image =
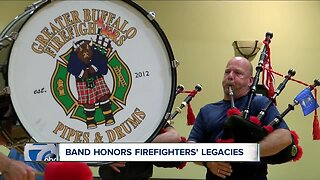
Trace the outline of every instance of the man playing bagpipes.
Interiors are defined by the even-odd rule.
[[[190,142],[203,143],[212,143],[219,142],[224,133],[225,122],[228,118],[227,111],[233,106],[241,111],[245,110],[246,103],[248,102],[250,89],[254,80],[252,76],[253,72],[253,68],[250,62],[246,59],[242,57],[233,57],[228,62],[226,67],[222,84],[224,95],[223,100],[203,106],[197,116],[197,117],[188,139]],[[217,179],[257,180],[263,180],[267,179],[267,162],[262,161],[260,162],[199,162],[195,163],[207,168],[206,180]],[[271,132],[259,142],[260,146],[260,156],[261,158],[277,154],[279,152],[284,149],[292,143],[292,138],[288,127],[284,120],[275,126],[273,131]],[[257,116],[261,110],[265,107],[269,100],[267,97],[261,96],[254,96],[250,108],[249,116]],[[261,120],[262,125],[267,125],[279,115],[279,112],[273,103],[266,112],[264,117]],[[230,89],[232,89],[233,99],[230,95]]]

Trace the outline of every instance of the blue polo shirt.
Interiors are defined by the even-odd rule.
[[[230,109],[231,105],[230,101],[222,100],[215,103],[208,104],[201,108],[198,114],[194,125],[190,133],[188,141],[193,141],[199,143],[213,143],[222,136],[224,124],[227,119],[227,110]],[[233,173],[226,179],[247,180],[262,180],[266,179],[267,171],[267,164],[263,162],[243,163],[231,162]],[[256,95],[253,99],[251,106],[249,115],[257,116],[261,110],[265,107],[269,99],[263,96]],[[265,125],[269,124],[279,113],[279,112],[273,103],[269,108],[265,117],[261,121],[262,124]],[[244,110],[248,100],[248,95],[247,95],[235,100],[235,105],[240,111]],[[288,127],[284,121],[280,122],[274,129],[283,128],[288,129]],[[213,174],[208,169],[207,174],[207,179],[220,179]]]

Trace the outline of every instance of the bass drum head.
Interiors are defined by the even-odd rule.
[[[55,1],[39,8],[28,20],[21,29],[10,54],[8,79],[13,105],[21,123],[30,135],[38,142],[147,142],[152,140],[166,122],[164,116],[171,111],[174,100],[174,93],[176,85],[176,69],[172,66],[174,59],[171,48],[164,34],[155,21],[148,17],[148,13],[132,2],[116,1]]]

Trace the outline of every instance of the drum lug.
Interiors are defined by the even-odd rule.
[[[179,66],[180,62],[178,60],[174,60],[170,63],[173,63],[171,64],[173,68],[177,68]]]
[[[40,0],[26,7],[25,11],[33,11],[43,4],[48,2],[48,0]],[[50,0],[52,1],[54,0]]]
[[[150,12],[149,12],[147,16],[149,19],[150,20],[154,20],[156,17],[156,13],[152,11]]]
[[[10,35],[6,35],[2,38],[0,40],[0,50],[3,48],[7,47],[8,46],[10,45],[8,44],[4,44],[4,41],[12,42],[12,41],[16,40],[18,36],[18,32],[11,32]]]

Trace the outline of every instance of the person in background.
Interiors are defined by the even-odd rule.
[[[214,103],[208,104],[201,108],[198,114],[194,125],[190,133],[188,140],[189,142],[202,143],[214,143],[222,137],[224,124],[227,119],[227,111],[231,106],[229,92],[229,87],[233,88],[235,102],[235,106],[241,111],[243,111],[248,101],[248,94],[253,83],[253,68],[250,62],[246,59],[242,57],[234,57],[229,60],[225,69],[222,85],[224,94],[224,99]],[[245,180],[267,180],[267,164],[262,161],[260,162],[201,162],[196,162],[196,164],[201,165],[207,168],[206,178],[207,180],[220,179]],[[283,121],[274,128],[276,129],[258,143],[260,144],[260,157],[270,156],[276,154],[286,147],[291,144],[292,140],[290,132],[286,123]],[[250,107],[250,115],[257,116],[261,109],[264,108],[268,101],[268,98],[263,96],[255,96]],[[279,113],[276,107],[273,104],[268,110],[265,117],[260,122],[265,125],[272,121]]]
[[[29,166],[24,163],[24,162],[17,160],[12,159],[8,157],[1,153],[0,154],[0,171],[2,175],[2,179],[3,178],[7,180],[34,180],[35,178],[36,170]]]
[[[29,167],[31,167],[32,170],[38,173],[35,173],[35,177],[32,179],[39,180],[43,180],[44,178],[42,173],[44,172],[45,167],[44,163],[36,162],[28,162],[24,160],[24,155],[19,152],[14,148],[12,148],[9,153],[8,156],[11,160],[20,161],[22,163],[23,163]],[[6,178],[5,178],[6,180],[8,179]]]
[[[149,180],[153,173],[153,165],[160,167],[172,167],[181,168],[185,164],[182,162],[114,162],[116,163],[106,164],[99,167],[99,173],[101,180],[111,180],[109,179],[116,180]],[[172,126],[167,125],[160,134],[156,136],[152,143],[169,143],[167,142],[175,143],[183,141],[180,136]]]
[[[24,156],[15,149],[11,148],[8,156],[7,156],[0,152],[0,165],[1,179],[10,180],[43,180],[42,175],[36,177],[37,171],[42,172],[44,171],[44,166],[37,162],[24,162]],[[1,128],[8,128],[7,131],[10,131],[11,125],[16,122],[12,122],[12,119],[18,119],[15,114],[8,95],[0,95],[0,118]],[[0,132],[0,145],[6,145],[7,141]]]

